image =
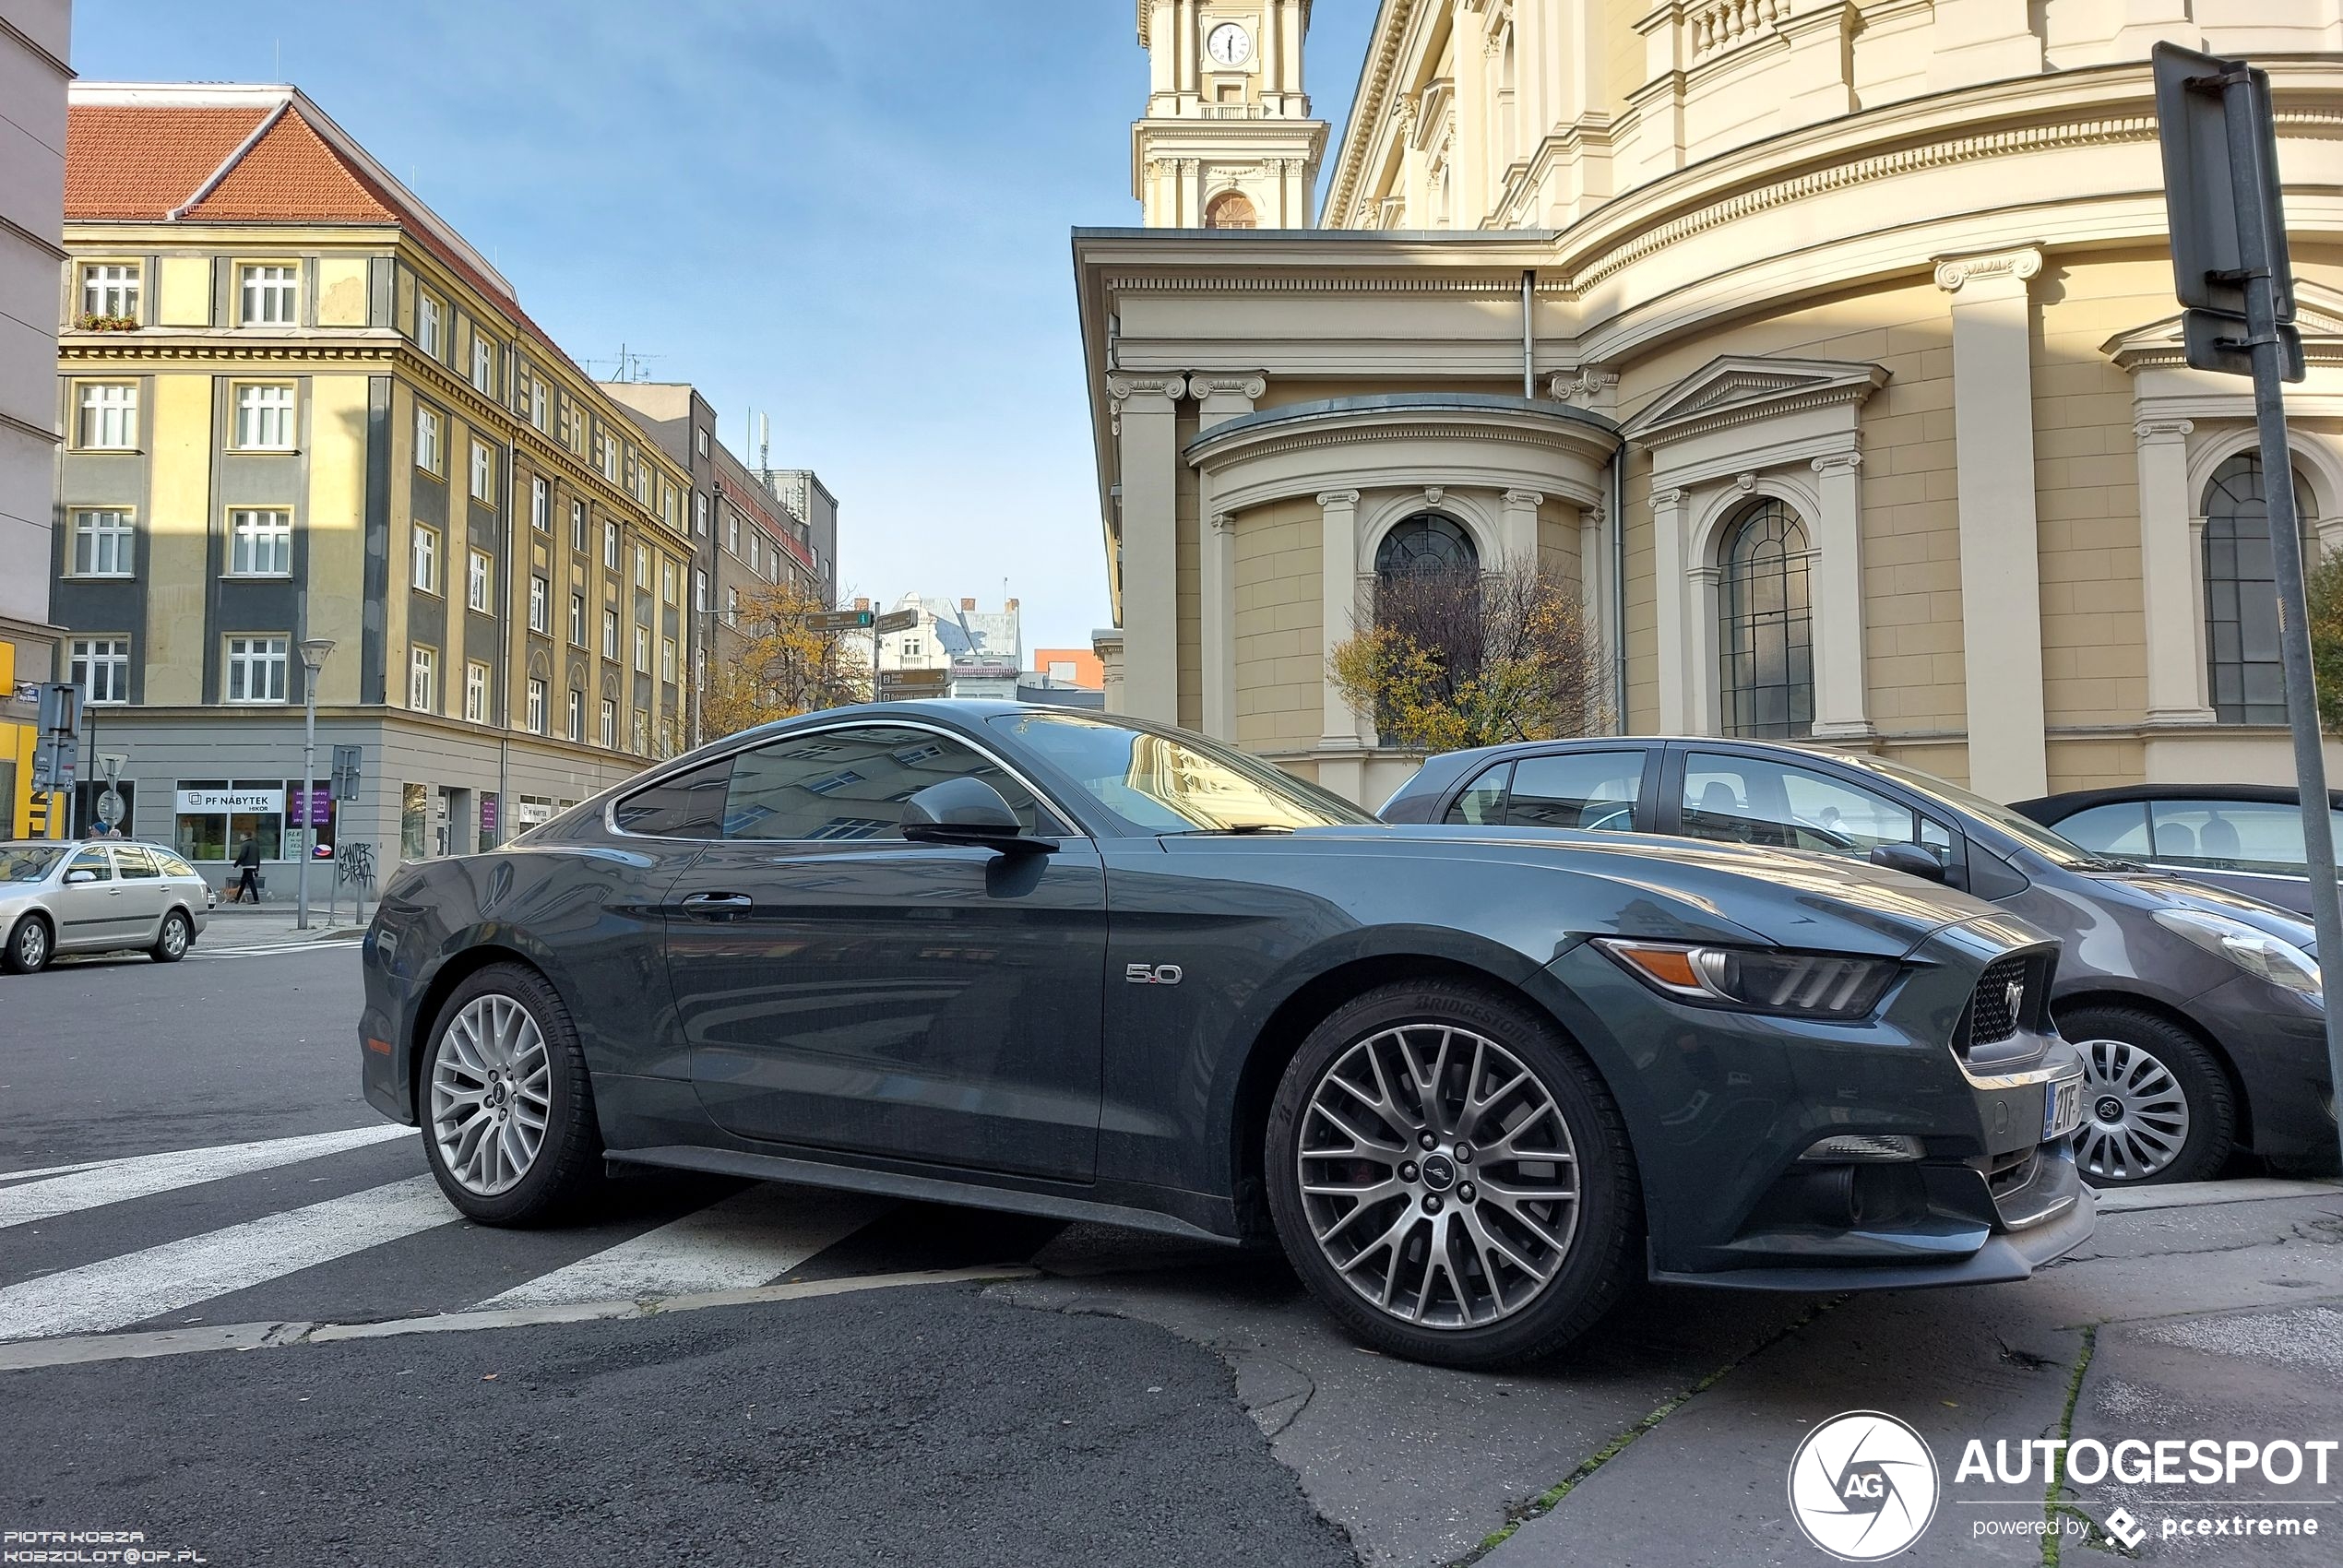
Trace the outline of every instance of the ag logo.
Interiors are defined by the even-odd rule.
[[[1131,964],[1126,966],[1126,982],[1135,984],[1178,985],[1183,977],[1182,967],[1175,965],[1162,965]]]
[[[1915,1542],[1930,1525],[1939,1500],[1939,1475],[1931,1451],[1913,1428],[1885,1414],[1863,1411],[1840,1415],[1818,1425],[1806,1437],[1794,1455],[1789,1479],[1789,1500],[1793,1518],[1813,1545],[1841,1561],[1866,1562],[1892,1557]]]

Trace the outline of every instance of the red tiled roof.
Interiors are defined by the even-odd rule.
[[[267,110],[254,107],[196,107],[78,105],[69,108],[65,216],[70,220],[162,220],[195,191],[266,117]]]
[[[339,156],[294,108],[278,120],[205,196],[183,216],[189,220],[241,221],[395,222],[401,217],[388,196]]]

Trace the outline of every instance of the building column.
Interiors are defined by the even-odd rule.
[[[1540,561],[1538,509],[1546,499],[1541,493],[1510,489],[1503,493],[1500,527],[1500,544],[1506,564],[1522,564],[1534,576]]]
[[[2004,802],[2048,792],[2031,372],[2029,282],[2042,267],[2040,250],[2028,248],[1941,262],[1934,279],[1952,297],[1956,455],[1970,788]]]
[[[1316,500],[1322,510],[1322,659],[1329,667],[1322,670],[1324,731],[1320,742],[1321,750],[1356,750],[1363,746],[1362,719],[1333,682],[1329,665],[1336,647],[1354,634],[1359,593],[1357,514],[1360,493],[1354,490],[1318,493]]]
[[[1219,510],[1208,474],[1199,474],[1199,544],[1201,720],[1206,734],[1232,742],[1236,732],[1235,664],[1235,517]],[[1199,434],[1253,411],[1256,401],[1266,391],[1266,377],[1255,375],[1195,375],[1189,378],[1189,393],[1199,401]]]
[[[1184,375],[1110,375],[1119,447],[1122,615],[1125,653],[1123,710],[1136,717],[1177,723],[1177,490],[1176,406],[1185,392]]]
[[[2186,419],[2143,419],[2135,423],[2145,640],[2147,644],[2147,719],[2149,723],[2212,723],[2217,716],[2204,703],[2203,624],[2196,579],[2201,539],[2191,522],[2194,509],[2188,481],[2186,439],[2194,426]]]
[[[1723,731],[1720,692],[1720,657],[1719,644],[1720,569],[1713,564],[1701,564],[1687,571],[1678,594],[1685,611],[1683,703],[1686,714],[1678,733],[1716,734]]]
[[[1811,467],[1817,475],[1822,514],[1817,520],[1818,558],[1814,566],[1812,602],[1822,612],[1813,615],[1814,703],[1813,736],[1824,740],[1862,739],[1873,734],[1866,705],[1864,599],[1861,528],[1860,453],[1850,451],[1813,459]]]
[[[1650,493],[1654,535],[1654,570],[1659,728],[1661,733],[1684,734],[1695,729],[1687,687],[1686,547],[1683,518],[1684,491],[1662,487]]]

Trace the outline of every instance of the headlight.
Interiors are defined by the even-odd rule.
[[[1692,1003],[1780,1016],[1849,1020],[1868,1015],[1900,968],[1895,960],[1617,939],[1598,939],[1596,944],[1645,981],[1671,997]]]
[[[2159,909],[2153,913],[2157,923],[2204,948],[2226,957],[2240,968],[2273,984],[2313,999],[2323,1000],[2321,971],[2317,961],[2298,946],[2236,919],[2196,909]]]

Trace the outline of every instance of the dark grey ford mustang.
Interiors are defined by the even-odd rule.
[[[389,885],[365,944],[362,1059],[369,1100],[413,1125],[451,1202],[483,1223],[528,1225],[578,1207],[610,1159],[765,1177],[1112,1222],[1232,1241],[1273,1232],[1306,1285],[1364,1341],[1423,1360],[1480,1367],[1540,1357],[1584,1332],[1639,1269],[1667,1280],[1819,1291],[2013,1280],[2083,1241],[2095,1217],[2070,1155],[2081,1068],[2047,1017],[2055,944],[1988,904],[1896,873],[1780,851],[1648,838],[1391,826],[1243,754],[1172,728],[1012,705],[956,702],[848,708],[760,728],[664,765],[492,852],[410,866]]]

